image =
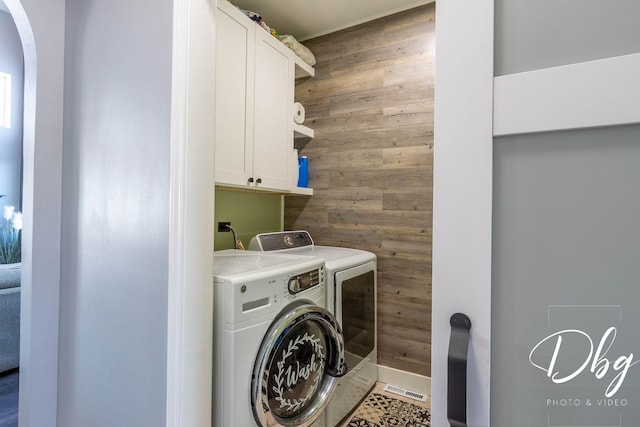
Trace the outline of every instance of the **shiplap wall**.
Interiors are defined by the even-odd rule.
[[[306,107],[306,125],[315,129],[315,138],[295,142],[300,154],[308,156],[310,167],[309,185],[316,191],[313,197],[286,197],[285,229],[308,229],[317,244],[358,248],[374,252],[378,258],[378,322],[379,364],[424,375],[430,375],[432,204],[434,61],[435,57],[435,4],[430,4],[305,42],[317,57],[316,77],[296,83],[296,99]]]

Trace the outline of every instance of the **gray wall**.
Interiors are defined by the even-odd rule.
[[[0,194],[8,196],[0,200],[0,206],[7,204],[14,205],[17,209],[21,209],[22,163],[22,122],[23,100],[23,52],[18,33],[12,18],[8,13],[0,11],[0,71],[12,74],[12,123],[10,129],[0,128]]]
[[[171,85],[172,2],[151,0],[67,0],[66,7],[65,85],[63,181],[62,259],[60,313],[60,353],[58,426],[160,426],[165,424],[167,329],[167,310],[169,218],[169,160]]]
[[[621,0],[607,3],[597,0],[566,1],[546,0],[533,1],[525,0],[495,0],[495,75],[498,76],[579,62],[595,60],[613,56],[637,53],[640,48],[640,27],[637,22],[640,11],[640,2],[633,0]]]

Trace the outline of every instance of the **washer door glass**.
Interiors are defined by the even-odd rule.
[[[344,366],[344,347],[341,330],[335,318],[325,309],[306,303],[293,305],[275,320],[262,343],[254,369],[252,389],[252,401],[256,420],[260,426],[300,426],[310,424],[321,414],[335,388],[336,377],[346,370]]]

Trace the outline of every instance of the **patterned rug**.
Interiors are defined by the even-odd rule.
[[[430,413],[428,409],[406,402],[377,393],[372,393],[366,399],[357,411],[354,416],[348,424],[348,427],[430,427]]]

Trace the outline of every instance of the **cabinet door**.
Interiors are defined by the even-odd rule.
[[[291,154],[293,147],[293,118],[294,60],[293,53],[278,40],[260,28],[256,29],[254,120],[254,177],[261,180],[257,186],[272,189],[289,190],[293,187],[290,177],[292,167]]]
[[[255,24],[228,2],[220,0],[217,11],[216,69],[215,160],[215,180],[217,184],[247,185],[252,169],[252,143],[253,121],[251,115],[253,111],[252,101],[253,83]]]

